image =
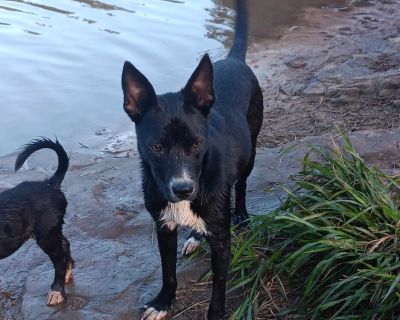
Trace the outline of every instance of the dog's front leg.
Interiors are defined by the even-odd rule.
[[[171,305],[175,298],[176,290],[177,286],[176,273],[177,241],[177,232],[176,227],[172,230],[158,222],[157,225],[157,230],[158,242],[162,265],[163,283],[162,288],[158,296],[146,304],[144,313],[141,320],[163,319],[167,315],[167,311],[170,309]]]
[[[225,295],[230,257],[230,248],[231,244],[229,227],[219,229],[218,235],[210,235],[207,239],[211,248],[211,260],[213,276],[213,282],[212,295],[208,313],[208,320],[219,320],[224,319],[225,307]]]

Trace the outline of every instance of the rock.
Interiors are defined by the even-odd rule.
[[[399,108],[400,108],[400,99],[392,101],[394,107]]]
[[[356,87],[352,87],[348,88],[344,88],[342,91],[342,95],[347,96],[353,98],[358,98],[360,94],[360,88]]]
[[[360,95],[360,88],[356,87],[346,87],[335,91],[335,95],[332,97],[331,101],[335,104],[347,104],[358,100]]]
[[[342,35],[350,35],[352,34],[351,29],[350,27],[339,27],[338,30],[339,32],[338,33]]]
[[[385,89],[381,89],[378,94],[380,98],[381,97],[390,97],[394,95],[395,91],[396,90],[391,89],[387,89],[383,88]]]
[[[302,92],[303,94],[308,95],[324,95],[327,89],[327,85],[318,81],[312,81]]]
[[[339,105],[348,104],[353,102],[357,100],[353,97],[344,95],[340,95],[339,97],[332,98],[331,101],[334,105]]]
[[[110,131],[108,128],[101,128],[95,131],[95,135],[100,136],[111,132]]]
[[[288,66],[295,69],[300,69],[305,67],[306,65],[305,58],[303,57],[297,57],[285,63]]]
[[[397,81],[400,80],[395,78],[397,77],[392,77],[394,78],[388,78],[384,79],[381,83],[381,87],[385,89],[399,89],[400,85],[400,83]]]
[[[367,0],[352,0],[351,3],[351,5],[358,7],[361,7],[372,6],[375,4],[371,1]]]
[[[391,97],[399,95],[400,87],[400,70],[390,70],[378,72],[368,75],[354,78],[349,81],[349,83],[340,85],[333,85],[328,88],[327,92],[327,96],[331,98],[333,103],[349,103],[359,99],[370,99],[386,97]]]

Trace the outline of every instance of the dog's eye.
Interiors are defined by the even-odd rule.
[[[159,144],[155,144],[151,146],[152,150],[155,152],[160,152],[162,150],[162,146]]]
[[[198,141],[194,143],[193,144],[193,150],[198,151],[200,149],[201,143],[202,142]]]

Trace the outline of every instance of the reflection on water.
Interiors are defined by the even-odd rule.
[[[18,0],[7,0],[7,1],[20,3],[35,7],[46,10],[51,11],[58,13],[65,14],[71,14],[72,12],[67,11],[56,8],[48,5],[37,3],[32,2],[28,1]]]
[[[334,8],[346,6],[347,0],[250,0],[249,10],[250,38],[251,41],[257,41],[270,38],[276,38],[281,32],[282,28],[293,26],[297,21],[301,13],[305,8],[312,7],[332,7]],[[207,26],[208,31],[207,35],[220,41],[225,42],[228,47],[231,45],[232,31],[234,24],[234,16],[235,0],[212,0],[215,4],[209,11],[211,24]]]
[[[139,1],[123,0],[64,0],[60,1],[46,0],[2,0],[0,4],[0,85],[1,107],[0,127],[1,133],[0,154],[13,151],[29,139],[42,135],[59,138],[68,148],[79,148],[79,142],[89,146],[93,139],[100,139],[93,133],[100,128],[107,128],[112,132],[124,131],[133,127],[122,111],[122,98],[120,79],[123,62],[128,59],[149,77],[158,92],[162,92],[179,89],[195,66],[199,56],[205,49],[220,50],[223,44],[203,36],[206,31],[204,24],[209,15],[205,9],[213,6],[212,0],[179,1],[143,0]]]
[[[207,51],[215,58],[222,57],[225,52],[224,45],[232,34],[234,13],[232,0],[59,0],[3,0],[0,5],[0,82],[1,110],[0,125],[1,135],[0,154],[13,151],[20,145],[30,139],[42,135],[59,138],[69,148],[77,149],[79,142],[87,145],[93,142],[94,132],[101,128],[107,128],[112,132],[122,132],[133,126],[123,113],[120,80],[123,60],[130,60],[148,77],[159,93],[176,90],[183,85],[193,70],[201,54]],[[277,26],[290,24],[304,5],[323,5],[333,0],[251,0],[251,32],[254,39],[273,36]]]
[[[119,10],[133,13],[134,11],[114,5],[108,4],[100,1],[92,0],[72,0],[78,2],[85,4],[95,9],[112,10]]]

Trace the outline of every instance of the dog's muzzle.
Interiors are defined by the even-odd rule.
[[[192,194],[194,190],[194,186],[193,181],[189,180],[183,180],[177,179],[174,181],[172,181],[171,187],[172,191],[176,197],[177,197],[181,200],[185,200],[189,199]]]

